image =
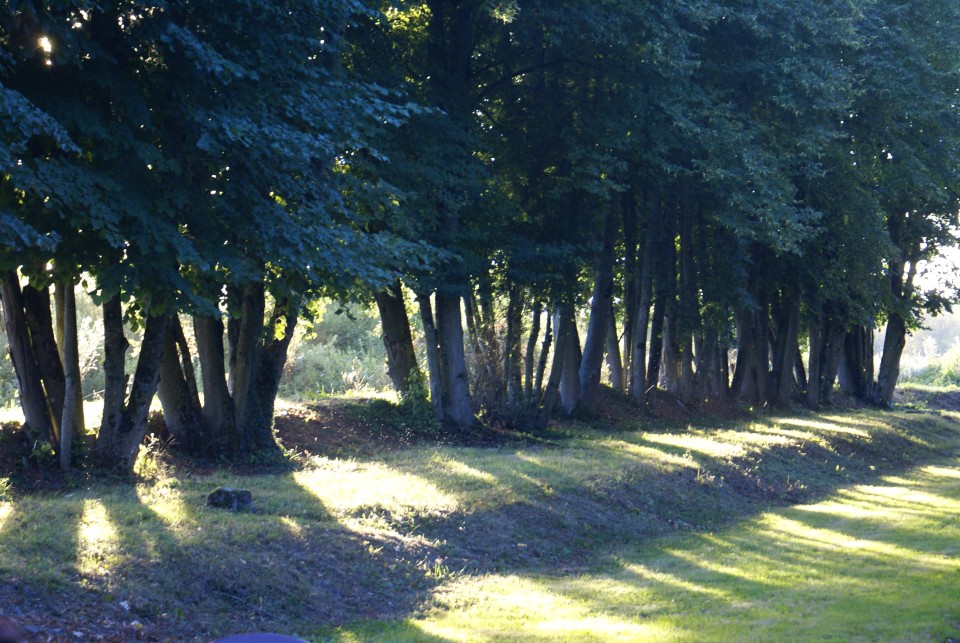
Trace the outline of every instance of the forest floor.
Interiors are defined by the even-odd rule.
[[[279,405],[276,426],[283,454],[237,464],[195,460],[156,444],[149,449],[134,481],[62,472],[35,459],[9,423],[0,428],[0,615],[12,616],[34,641],[203,641],[244,631],[276,631],[316,640],[564,640],[709,639],[710,627],[726,624],[713,639],[776,639],[783,631],[798,632],[796,601],[812,602],[860,632],[850,636],[829,628],[819,633],[876,640],[960,637],[960,609],[950,597],[960,593],[960,563],[955,518],[960,495],[935,485],[960,473],[960,391],[904,391],[899,411],[883,413],[858,408],[848,401],[827,413],[758,413],[721,403],[694,408],[661,394],[651,417],[608,390],[599,417],[556,422],[539,435],[489,429],[465,435],[432,432],[408,420],[387,400],[343,398]],[[902,608],[898,613],[870,594],[854,607],[812,595],[760,599],[744,587],[777,597],[770,587],[823,587],[830,597],[840,591],[821,579],[770,578],[785,571],[692,565],[725,554],[739,561],[788,560],[791,551],[804,570],[830,560],[830,575],[847,579],[869,570],[862,587],[888,588],[878,578],[896,582]],[[237,514],[204,507],[205,495],[219,485],[252,490],[255,511]],[[922,556],[891,536],[878,537],[877,519],[889,514],[899,539],[931,531],[953,540],[924,541]],[[862,526],[838,526],[837,497],[850,500],[849,515],[879,512]],[[847,532],[847,541],[818,554],[826,533]],[[796,538],[772,551],[772,525]],[[912,532],[902,521],[921,507],[925,523]],[[873,564],[882,559],[913,574],[905,579]],[[830,530],[804,521],[813,514],[828,516]],[[853,615],[869,603],[863,622]],[[715,603],[688,603],[692,595]],[[757,543],[739,540],[757,532]]]

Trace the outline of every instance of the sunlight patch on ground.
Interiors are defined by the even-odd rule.
[[[656,641],[797,640],[821,639],[826,631],[839,640],[943,640],[960,634],[960,611],[954,598],[960,594],[960,525],[955,517],[960,515],[960,467],[925,466],[875,485],[858,485],[842,489],[824,502],[772,511],[717,533],[695,533],[660,548],[656,543],[625,543],[611,554],[614,564],[598,563],[575,575],[546,576],[492,575],[460,579],[443,587],[437,595],[438,609],[402,624],[407,630],[448,640],[633,640]]]
[[[663,633],[658,625],[596,610],[595,594],[629,592],[628,601],[637,601],[637,611],[642,611],[644,606],[634,588],[620,583],[593,583],[590,588],[582,587],[575,581],[558,591],[552,588],[554,579],[539,580],[514,576],[486,576],[459,580],[446,595],[455,601],[451,611],[436,610],[429,618],[415,621],[417,628],[426,634],[453,641],[506,640],[518,641],[545,640],[646,640]]]
[[[421,477],[395,470],[383,465],[334,461],[330,460],[321,467],[299,471],[293,474],[294,481],[303,489],[317,498],[327,510],[342,516],[368,508],[399,514],[413,512],[421,514],[437,514],[450,512],[458,508],[458,500]]]
[[[465,463],[455,459],[436,453],[431,459],[430,463],[454,475],[471,479],[491,484],[495,484],[497,480],[496,477],[489,473],[472,467]]]
[[[624,570],[647,580],[671,586],[683,591],[708,595],[721,600],[729,598],[729,593],[718,588],[694,583],[674,575],[670,574],[639,564],[632,564],[628,563],[624,565]]]
[[[157,516],[169,528],[196,527],[196,521],[190,518],[186,503],[180,490],[161,483],[156,485],[138,485],[135,490],[140,502]]]
[[[692,435],[643,433],[644,439],[654,443],[681,448],[715,458],[742,456],[746,452],[743,446]]]
[[[835,423],[795,418],[782,418],[777,420],[777,424],[781,424],[798,427],[851,435],[863,438],[870,438],[869,434],[863,430]]]
[[[107,510],[101,501],[96,499],[87,499],[83,503],[82,515],[78,526],[78,540],[77,567],[80,575],[90,577],[100,577],[109,576],[120,548],[118,534],[115,526],[109,518]]]
[[[626,452],[637,457],[642,460],[662,464],[696,469],[700,466],[694,459],[673,454],[651,447],[633,444],[622,440],[612,439],[605,439],[599,442],[605,447],[618,451]],[[648,434],[643,435],[646,438]]]

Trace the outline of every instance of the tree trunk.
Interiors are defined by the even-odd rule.
[[[181,324],[178,316],[172,315],[166,330],[157,391],[160,400],[167,429],[176,446],[184,451],[197,455],[216,455],[215,446],[209,430],[204,423],[199,399],[194,386],[195,382],[190,355],[186,350],[185,340],[182,344],[179,340],[183,335]],[[189,366],[189,371],[184,367]]]
[[[899,375],[899,363],[905,346],[906,330],[906,325],[901,315],[897,313],[891,313],[888,318],[881,360],[876,384],[872,388],[869,402],[882,407],[889,407],[892,403],[895,389]]]
[[[529,407],[533,406],[535,393],[539,400],[540,393],[540,386],[539,382],[534,388],[534,377],[536,356],[535,355],[537,341],[539,337],[542,312],[542,307],[540,302],[536,301],[532,307],[531,329],[527,340],[526,349],[524,357],[524,389],[523,393],[525,406]]]
[[[235,418],[238,426],[239,440],[235,450],[243,454],[250,453],[256,448],[256,441],[251,430],[256,412],[257,398],[254,386],[259,368],[264,327],[265,299],[264,286],[262,282],[255,282],[243,286],[241,293],[241,310],[233,361],[235,360],[233,397]]]
[[[443,404],[445,418],[461,428],[467,428],[473,425],[475,420],[470,397],[469,384],[465,359],[461,307],[461,300],[459,296],[437,292],[436,299],[437,331],[438,332],[442,389],[441,397]]]
[[[381,318],[382,338],[386,351],[388,374],[395,390],[401,395],[408,394],[411,374],[418,370],[414,346],[400,281],[396,280],[391,285],[375,294],[375,298]]]
[[[635,400],[645,404],[648,387],[646,372],[647,335],[648,335],[652,294],[652,265],[654,249],[654,236],[648,232],[644,245],[643,255],[640,267],[639,284],[639,292],[634,324],[629,341],[632,345],[630,361],[629,394]]]
[[[576,331],[571,326],[561,321],[563,314],[561,310],[563,306],[558,306],[553,316],[557,320],[554,324],[555,334],[554,348],[549,377],[541,399],[536,425],[541,430],[546,427],[558,401],[561,381],[563,376],[564,366],[568,350],[567,345],[570,340],[571,330]],[[549,317],[544,344],[548,343],[550,338]],[[541,353],[540,360],[542,364],[546,361],[547,350],[545,348]]]
[[[128,472],[132,470],[142,442],[147,432],[150,404],[156,392],[166,333],[166,328],[170,314],[147,317],[132,386],[125,405],[121,397],[119,414],[112,408],[109,415],[105,413],[96,445],[97,457],[103,465]],[[107,376],[116,381],[119,372],[120,385],[114,381],[111,396],[122,395],[124,382],[122,358],[126,348],[126,341],[123,336],[119,294],[104,305],[105,317],[105,346],[111,347],[104,364],[110,362],[111,371]],[[119,355],[121,361],[118,371],[115,362]],[[107,322],[108,312],[111,320]],[[107,405],[105,392],[105,410]],[[111,405],[116,403],[112,398]]]
[[[121,295],[118,293],[103,303],[104,347],[104,371],[105,385],[103,397],[103,409],[100,429],[97,436],[96,449],[102,464],[110,465],[110,449],[119,436],[124,403],[126,398],[125,353],[130,348],[123,331]]]
[[[624,372],[620,346],[620,341],[612,299],[610,303],[608,330],[606,337],[606,361],[609,373],[611,386],[616,390],[622,393],[625,392]]]
[[[857,325],[845,334],[843,345],[843,352],[839,363],[838,378],[841,387],[845,392],[862,400],[867,400],[871,390],[874,376],[873,361],[873,329],[862,325]]]
[[[580,342],[575,320],[575,311],[573,303],[561,305],[558,309],[558,319],[554,322],[559,332],[566,333],[559,387],[561,408],[568,414],[572,414],[581,403],[581,390],[579,374],[581,357]]]
[[[438,337],[429,295],[418,294],[417,298],[424,332],[429,382],[431,405],[438,421],[443,422],[445,418],[442,397],[443,386],[442,381],[443,377],[441,369]]]
[[[225,367],[224,326],[220,317],[194,317],[194,330],[203,385],[203,395],[202,417],[210,436],[211,447],[218,452],[229,451],[240,442],[235,421],[235,413],[233,401],[228,389]]]
[[[79,429],[82,439],[85,431],[85,417],[83,405],[82,376],[79,363],[79,351],[78,346],[71,360],[66,358],[64,344],[69,341],[77,343],[76,294],[75,287],[71,280],[64,280],[57,283],[54,292],[55,303],[56,339],[64,369],[65,383],[69,387],[69,378],[74,378],[76,383],[71,396],[71,392],[65,392],[65,404],[72,399],[74,408],[72,416],[75,429]],[[73,309],[73,327],[72,336],[68,336],[66,325],[66,308],[69,304]],[[67,301],[68,296],[70,300],[68,305]]]
[[[511,285],[508,294],[507,325],[506,334],[506,349],[504,353],[504,377],[506,381],[507,405],[509,415],[514,416],[522,405],[523,397],[523,382],[521,376],[522,346],[521,339],[522,319],[524,300],[523,293],[517,286]]]
[[[249,415],[249,426],[244,428],[250,432],[255,448],[259,450],[277,450],[278,446],[273,431],[276,400],[289,347],[299,318],[299,303],[288,297],[276,296],[274,309],[269,322],[267,337],[263,343],[254,384],[254,404]]]
[[[65,379],[63,365],[61,361],[54,334],[49,288],[38,289],[28,284],[22,290],[25,318],[30,334],[31,345],[40,373],[49,409],[54,439],[51,443],[57,449],[60,442],[60,424],[63,414],[65,395]]]
[[[821,362],[822,350],[822,316],[818,313],[814,313],[811,317],[808,330],[809,354],[807,373],[806,402],[808,407],[813,410],[819,410],[821,402],[820,395]]]
[[[773,385],[772,396],[775,403],[781,405],[787,405],[792,398],[796,387],[793,377],[795,355],[798,348],[799,320],[801,299],[799,290],[795,289],[788,294],[782,294],[780,304],[777,311],[777,331],[774,343],[773,368]]]
[[[72,444],[78,428],[83,431],[82,414],[77,414],[78,401],[82,412],[82,398],[78,357],[77,318],[74,285],[68,281],[59,283],[57,291],[61,293],[61,305],[57,308],[63,311],[61,336],[62,360],[65,366],[65,400],[61,425],[59,456],[61,467],[66,470],[71,468],[72,460]]]
[[[543,379],[545,375],[546,366],[551,345],[553,341],[552,322],[552,316],[546,313],[544,336],[541,346],[534,381],[534,388],[535,400],[541,399],[543,388]],[[554,345],[554,352],[558,349]],[[558,369],[558,379],[560,372]]]
[[[8,347],[16,378],[21,407],[24,414],[26,426],[43,439],[55,445],[56,436],[51,421],[42,382],[41,373],[31,346],[30,336],[24,312],[22,292],[16,271],[10,270],[5,273],[2,286],[2,303],[4,311],[4,321],[8,342]]]
[[[616,218],[612,210],[608,210],[605,219],[601,254],[597,265],[587,332],[583,348],[583,354],[579,366],[580,405],[589,412],[595,412],[600,384],[604,350],[612,313],[614,246],[617,229]]]

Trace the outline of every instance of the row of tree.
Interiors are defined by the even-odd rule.
[[[566,413],[595,409],[605,355],[613,385],[642,403],[657,386],[691,399],[728,395],[751,403],[826,402],[836,378],[854,394],[882,405],[890,402],[905,334],[922,315],[949,304],[949,293],[919,289],[918,269],[954,237],[959,194],[960,7],[931,0],[711,1],[637,3],[624,0],[470,0],[199,3],[177,0],[142,3],[62,1],[8,3],[0,11],[0,245],[4,317],[27,426],[54,445],[67,466],[80,413],[73,286],[82,278],[104,308],[106,404],[93,455],[106,466],[130,467],[144,436],[150,401],[158,392],[169,430],[180,446],[202,454],[240,454],[272,446],[273,404],[289,341],[305,302],[320,294],[377,301],[392,380],[403,395],[424,395],[403,289],[413,289],[422,323],[429,397],[440,420],[468,427],[480,412],[493,421],[542,427],[559,403]],[[143,331],[136,370],[127,378],[124,321]],[[873,374],[873,328],[888,325],[879,373]],[[201,371],[196,374],[181,322],[192,317]],[[585,310],[589,321],[582,342],[575,319]]]

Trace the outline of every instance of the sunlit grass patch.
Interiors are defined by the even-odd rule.
[[[294,473],[292,478],[301,488],[341,521],[359,520],[365,523],[384,523],[378,525],[385,527],[410,517],[438,515],[455,510],[458,506],[457,498],[444,492],[424,478],[397,470],[381,464],[331,460],[315,460],[315,466]]]
[[[402,631],[422,633],[409,640],[439,637],[448,640],[643,640],[647,641],[814,640],[941,640],[958,635],[960,580],[960,484],[960,464],[931,465],[879,480],[877,484],[850,486],[822,502],[775,511],[714,534],[697,534],[640,548],[628,543],[614,548],[608,561],[576,575],[547,576],[489,575],[461,580],[440,592],[438,607],[424,616],[405,623]],[[375,640],[379,634],[375,624],[366,623],[351,632],[362,640]],[[397,624],[384,623],[379,631],[389,633]]]

